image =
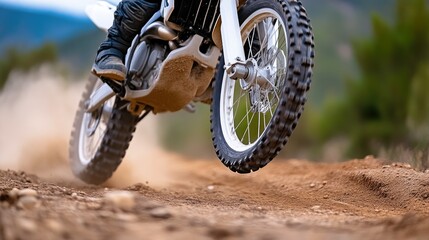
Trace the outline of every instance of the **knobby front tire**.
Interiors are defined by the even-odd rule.
[[[239,18],[242,29],[242,34],[245,38],[243,44],[247,58],[255,58],[262,69],[267,69],[273,76],[269,86],[254,86],[249,90],[241,89],[239,80],[232,80],[227,77],[223,69],[224,63],[222,58],[219,64],[214,83],[214,90],[211,108],[211,129],[213,142],[217,155],[223,164],[235,172],[246,173],[257,170],[267,165],[282,149],[295,129],[302,114],[306,100],[306,93],[310,88],[312,73],[314,53],[314,39],[308,17],[305,10],[299,1],[285,0],[249,0],[239,11]]]

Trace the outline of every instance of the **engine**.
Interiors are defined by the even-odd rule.
[[[134,53],[133,59],[130,65],[129,73],[131,77],[129,86],[136,90],[142,90],[147,89],[152,86],[159,75],[161,68],[162,63],[165,58],[167,50],[167,47],[157,42],[150,42],[142,41],[137,47]]]

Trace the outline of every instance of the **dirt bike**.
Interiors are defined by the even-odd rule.
[[[300,2],[295,0],[164,0],[159,11],[150,19],[133,42],[126,56],[127,78],[125,83],[91,76],[88,82],[75,118],[70,144],[70,159],[73,173],[88,184],[100,184],[110,178],[123,159],[138,123],[150,113],[174,112],[184,109],[193,110],[192,102],[203,102],[211,105],[211,129],[214,148],[221,162],[234,172],[249,173],[265,166],[276,156],[286,143],[297,125],[303,111],[311,81],[314,55],[314,38],[306,11]],[[87,8],[87,14],[98,27],[107,31],[113,21],[114,5],[102,1]]]

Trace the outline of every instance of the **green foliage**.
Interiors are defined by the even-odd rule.
[[[4,86],[11,71],[16,69],[20,70],[27,71],[34,67],[46,62],[55,62],[57,59],[57,51],[55,45],[51,44],[46,44],[41,47],[32,51],[28,52],[22,52],[16,49],[12,49],[8,50],[6,54],[0,60],[0,90]]]
[[[315,37],[316,47],[316,54],[314,74],[312,88],[310,92],[309,103],[318,107],[320,107],[326,97],[339,96],[344,96],[345,82],[344,80],[346,76],[355,76],[359,73],[356,62],[352,55],[351,39],[358,37],[366,37],[370,35],[371,31],[371,13],[378,13],[387,19],[392,22],[395,0],[385,0],[381,1],[367,0],[349,0],[327,1],[301,0],[308,11]]]
[[[325,139],[339,135],[344,135],[351,138],[350,153],[354,155],[377,153],[379,147],[387,147],[402,144],[414,144],[413,132],[407,121],[415,125],[428,123],[429,117],[428,83],[429,79],[428,73],[429,47],[429,10],[425,0],[397,0],[396,21],[392,26],[375,14],[372,19],[373,34],[372,38],[354,43],[354,50],[357,62],[361,72],[361,79],[356,81],[349,81],[346,87],[346,98],[328,105],[321,121],[322,126],[320,135]]]
[[[410,97],[408,103],[408,115],[407,124],[408,128],[413,134],[413,138],[417,141],[421,142],[425,141],[429,141],[429,92],[428,94],[429,86],[429,64],[423,64],[417,73],[415,77],[412,82],[411,91]]]

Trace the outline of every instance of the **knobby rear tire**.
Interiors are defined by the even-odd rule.
[[[109,179],[120,164],[125,155],[127,149],[135,131],[138,118],[130,113],[124,105],[127,103],[116,97],[110,117],[108,121],[105,133],[93,157],[86,164],[80,159],[79,148],[79,144],[82,124],[85,111],[85,103],[89,98],[98,79],[96,76],[91,75],[81,99],[78,109],[76,113],[71,136],[69,151],[71,168],[74,174],[86,183],[98,185]]]

